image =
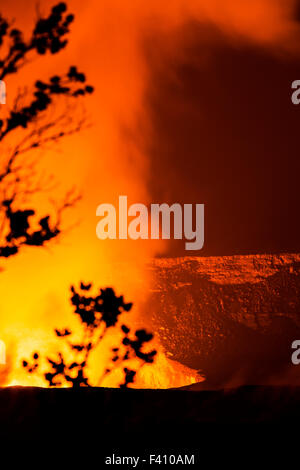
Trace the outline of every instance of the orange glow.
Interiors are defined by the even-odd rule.
[[[45,249],[26,249],[19,256],[2,263],[0,290],[0,337],[6,342],[8,351],[8,365],[0,367],[1,385],[44,385],[40,380],[26,374],[20,364],[21,359],[37,349],[43,354],[53,354],[57,345],[53,332],[54,327],[72,326],[74,321],[69,303],[69,286],[82,280],[103,287],[111,285],[129,301],[134,301],[134,319],[139,318],[140,303],[145,297],[151,285],[151,278],[145,266],[157,252],[163,252],[163,242],[114,241],[102,243],[95,236],[96,221],[95,211],[98,204],[106,202],[117,204],[119,194],[127,194],[129,202],[151,203],[147,190],[148,158],[142,151],[143,132],[151,127],[143,108],[143,100],[149,74],[143,52],[143,40],[152,34],[172,32],[190,19],[212,23],[230,35],[261,43],[287,46],[297,32],[292,17],[295,0],[231,0],[227,2],[220,0],[173,0],[169,2],[132,0],[128,3],[121,0],[88,0],[84,2],[73,0],[67,2],[70,11],[75,13],[75,22],[72,26],[68,47],[57,56],[41,58],[25,67],[21,73],[7,79],[7,103],[11,106],[16,88],[64,71],[66,66],[75,64],[86,73],[89,83],[95,86],[95,92],[86,103],[91,127],[72,137],[68,138],[57,147],[46,150],[38,168],[52,174],[60,184],[51,194],[42,195],[37,203],[42,213],[49,210],[49,197],[60,198],[73,184],[83,193],[83,199],[76,208],[68,213],[65,225],[72,228],[65,233],[60,240],[51,244]],[[156,366],[145,366],[136,384],[141,387],[160,387],[179,386],[201,380],[198,374],[170,360],[160,351]],[[3,14],[16,20],[16,25],[29,31],[33,24],[36,1],[17,1],[3,6]],[[44,14],[57,2],[41,1],[40,9]],[[118,379],[117,375],[103,384],[115,386]],[[97,364],[93,365],[92,375],[96,378]]]

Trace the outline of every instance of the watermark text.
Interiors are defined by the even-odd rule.
[[[173,228],[173,238],[177,240],[186,240],[185,247],[186,250],[202,250],[204,243],[204,204],[188,204],[183,205],[176,203],[169,205],[165,203],[159,204],[151,204],[149,209],[145,204],[139,203],[133,204],[128,207],[127,196],[119,196],[119,205],[118,212],[113,204],[100,204],[97,208],[96,215],[102,219],[97,223],[96,232],[97,237],[101,240],[112,239],[130,239],[134,240],[141,239],[149,239],[156,240],[161,239],[168,240],[172,238],[171,233]]]

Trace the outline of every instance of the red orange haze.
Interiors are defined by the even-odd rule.
[[[126,194],[130,202],[152,203],[151,196],[147,188],[151,162],[143,145],[144,139],[151,134],[151,119],[144,101],[145,93],[151,76],[144,45],[163,36],[162,48],[175,57],[178,52],[177,43],[185,39],[175,32],[189,21],[212,24],[233,42],[246,41],[279,51],[293,52],[299,33],[293,18],[295,0],[265,0],[192,0],[188,2],[181,0],[143,2],[139,0],[88,0],[84,1],[68,0],[68,9],[75,14],[68,46],[58,56],[42,58],[26,65],[21,72],[7,80],[7,104],[12,106],[12,99],[17,88],[24,85],[32,85],[37,78],[43,79],[65,70],[66,65],[75,64],[86,73],[89,82],[95,86],[95,93],[86,101],[86,111],[91,125],[78,134],[68,138],[58,145],[44,150],[38,169],[53,174],[58,184],[52,192],[40,195],[36,203],[41,212],[49,210],[49,199],[59,199],[67,189],[75,185],[83,195],[81,202],[69,212],[65,221],[66,231],[58,241],[48,245],[46,249],[29,249],[2,264],[0,288],[0,333],[7,346],[8,363],[2,372],[2,384],[43,385],[39,379],[27,376],[20,366],[20,359],[36,349],[44,352],[56,350],[52,332],[53,328],[73,324],[69,301],[69,286],[80,281],[93,281],[96,286],[112,285],[119,294],[124,294],[126,300],[134,302],[134,317],[138,319],[140,306],[153,282],[146,266],[156,254],[164,254],[165,242],[135,241],[99,241],[96,236],[96,207],[105,201],[116,205],[119,195]],[[147,387],[164,387],[185,385],[201,379],[196,372],[169,360],[161,348],[157,364],[149,367],[136,385]],[[36,14],[36,1],[2,0],[1,9],[4,15],[15,20],[15,24],[28,33],[32,28]],[[56,2],[42,0],[38,5],[41,13],[46,14]],[[156,177],[162,185],[168,185],[167,175],[158,175]]]

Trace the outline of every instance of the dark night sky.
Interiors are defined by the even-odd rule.
[[[164,41],[147,43],[145,48],[152,71],[146,98],[146,108],[151,118],[152,129],[145,144],[145,150],[150,155],[151,167],[149,187],[154,202],[206,203],[205,225],[205,248],[200,252],[185,252],[183,242],[170,242],[168,255],[224,255],[269,252],[291,252],[300,250],[300,193],[299,189],[300,167],[300,106],[294,106],[291,101],[291,82],[300,78],[300,57],[242,41],[233,41],[214,30],[192,22],[176,34],[183,40],[174,42],[177,48],[175,52],[164,46]]]

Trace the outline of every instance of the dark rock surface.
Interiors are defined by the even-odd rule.
[[[150,313],[152,327],[156,332],[169,356],[188,366],[202,371],[207,378],[207,385],[214,386],[249,384],[262,384],[300,383],[300,370],[291,363],[291,344],[296,339],[300,339],[300,254],[282,254],[200,258],[187,257],[174,259],[158,259],[150,267],[155,282],[145,310]]]
[[[188,438],[189,442],[200,439],[194,432],[195,426],[199,431],[208,429],[205,425],[254,424],[277,424],[286,425],[300,421],[300,389],[285,387],[244,387],[233,389],[213,391],[163,390],[128,390],[95,388],[67,389],[51,389],[12,387],[0,390],[0,437],[19,439],[45,440],[50,436],[58,442],[68,436],[73,438],[75,442],[92,437],[100,442],[105,441],[113,445],[123,441],[130,436],[135,444],[138,437],[142,438],[145,446],[158,440],[163,445],[168,436],[181,439]]]

